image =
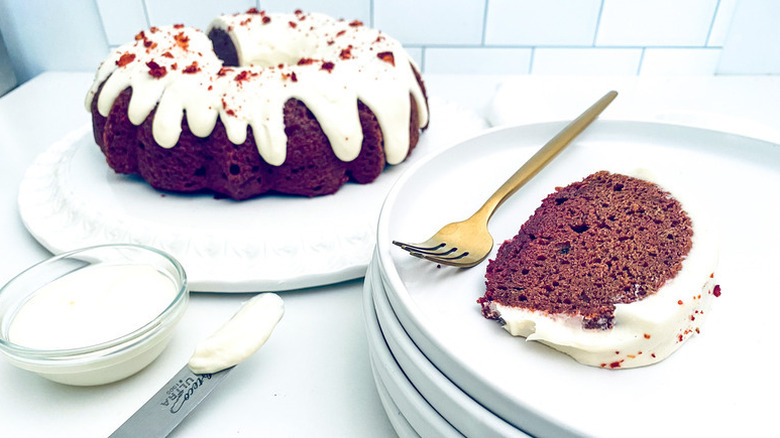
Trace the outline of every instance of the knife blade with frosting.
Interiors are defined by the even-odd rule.
[[[233,317],[212,335],[199,343],[187,364],[112,434],[109,438],[138,437],[165,437],[227,377],[234,367],[257,351],[267,340],[284,313],[283,301],[278,295],[271,293],[259,294],[243,304]]]

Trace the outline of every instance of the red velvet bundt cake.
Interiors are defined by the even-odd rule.
[[[181,192],[209,191],[239,200],[270,192],[312,196],[334,193],[348,180],[370,184],[388,164],[400,163],[411,153],[428,121],[427,100],[421,76],[399,42],[356,21],[348,22],[317,14],[270,14],[253,9],[243,14],[220,16],[210,24],[208,34],[182,25],[154,27],[137,35],[134,41],[117,49],[101,64],[85,102],[93,117],[94,136],[110,167],[120,174],[137,174],[158,190]]]
[[[582,363],[609,368],[629,368],[654,363],[668,356],[699,328],[713,296],[720,294],[712,276],[718,254],[710,237],[698,221],[691,218],[679,201],[657,185],[642,179],[601,171],[548,195],[514,238],[503,243],[486,270],[486,293],[480,300],[484,317],[498,320],[514,335],[543,342],[572,356]]]

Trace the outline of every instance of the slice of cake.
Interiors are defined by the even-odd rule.
[[[569,355],[584,364],[607,368],[627,368],[651,364],[666,358],[699,329],[714,297],[720,295],[720,287],[715,284],[714,271],[717,260],[717,248],[698,217],[692,217],[689,210],[662,188],[644,179],[601,171],[562,188],[547,196],[514,238],[503,243],[486,270],[486,293],[478,301],[486,318],[498,320],[510,334],[542,342]]]

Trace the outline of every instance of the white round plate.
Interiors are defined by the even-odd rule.
[[[386,390],[388,396],[416,433],[425,437],[445,437],[458,438],[463,436],[424,399],[413,385],[408,381],[389,350],[379,327],[370,292],[365,288],[363,305],[365,322],[368,340],[371,367],[375,377],[382,385],[381,389]],[[392,411],[387,414],[393,416]]]
[[[391,424],[399,437],[408,438],[418,438],[420,435],[416,433],[416,432],[390,396],[383,382],[378,377],[375,371],[372,370],[372,373],[377,391],[380,401],[383,406]]]
[[[440,371],[477,402],[527,433],[538,436],[752,436],[773,429],[774,408],[762,395],[780,392],[780,382],[774,362],[776,313],[780,305],[780,295],[773,291],[780,259],[780,202],[780,146],[750,138],[693,128],[641,122],[597,121],[544,170],[496,211],[489,228],[497,244],[513,237],[546,195],[597,170],[629,171],[642,167],[689,184],[688,188],[711,213],[707,217],[721,240],[720,266],[715,274],[724,294],[717,298],[701,332],[668,359],[649,367],[613,371],[585,366],[541,344],[510,336],[496,322],[483,318],[476,300],[484,294],[485,263],[470,269],[441,267],[412,257],[390,243],[394,240],[414,242],[425,240],[444,224],[470,216],[498,186],[564,125],[560,122],[494,129],[416,163],[404,174],[390,192],[380,216],[377,241],[378,269],[391,305],[403,327],[420,350]]]
[[[512,437],[521,438],[528,437],[528,435],[499,418],[469,397],[442,374],[420,351],[406,333],[396,317],[387,299],[382,281],[376,272],[375,259],[369,265],[365,280],[370,290],[380,330],[391,353],[401,369],[410,382],[431,405],[438,412],[459,431],[465,436],[485,438],[508,438]]]
[[[311,198],[270,195],[240,202],[215,198],[210,195],[181,195],[158,192],[138,178],[115,174],[107,165],[93,139],[90,125],[82,127],[42,153],[27,172],[20,186],[18,200],[21,217],[29,232],[45,247],[54,253],[104,243],[131,242],[155,247],[173,254],[185,267],[192,290],[214,292],[278,291],[322,285],[362,277],[374,247],[376,224],[382,201],[398,176],[415,161],[484,129],[486,122],[474,114],[452,104],[431,98],[431,122],[411,157],[402,164],[390,167],[369,185],[348,183],[333,195]]]

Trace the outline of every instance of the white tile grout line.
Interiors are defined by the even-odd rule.
[[[486,41],[487,25],[488,15],[490,0],[485,0],[485,4],[483,10],[482,25],[481,40],[480,42],[482,46],[486,46]]]
[[[600,25],[602,17],[604,6],[604,1],[606,0],[601,0],[598,13],[597,20],[596,19],[595,29],[592,42],[592,47],[596,47],[597,38],[600,30]]]
[[[98,3],[98,0],[94,0],[95,7],[98,13],[99,19],[100,17],[100,24],[105,40],[106,44],[109,48],[108,52],[110,52],[112,47],[109,43],[109,38],[104,19],[100,9],[100,7]]]
[[[146,26],[147,28],[151,27],[151,24],[148,9],[147,0],[142,0],[141,2],[143,9],[144,15],[146,22]]]
[[[635,75],[639,76],[641,72],[646,52],[646,47],[645,47],[643,48],[642,48],[640,57],[635,74]]]
[[[431,49],[568,49],[566,50],[577,49],[587,50],[598,49],[616,50],[627,49],[679,49],[688,50],[692,49],[711,50],[722,49],[718,46],[684,45],[649,45],[645,46],[635,45],[604,45],[600,46],[580,45],[512,45],[496,44],[484,45],[462,44],[404,44],[404,47],[410,48]]]
[[[705,46],[709,47],[713,28],[718,16],[718,12],[720,11],[721,0],[717,0],[715,9],[714,9],[707,34],[704,42]]]

